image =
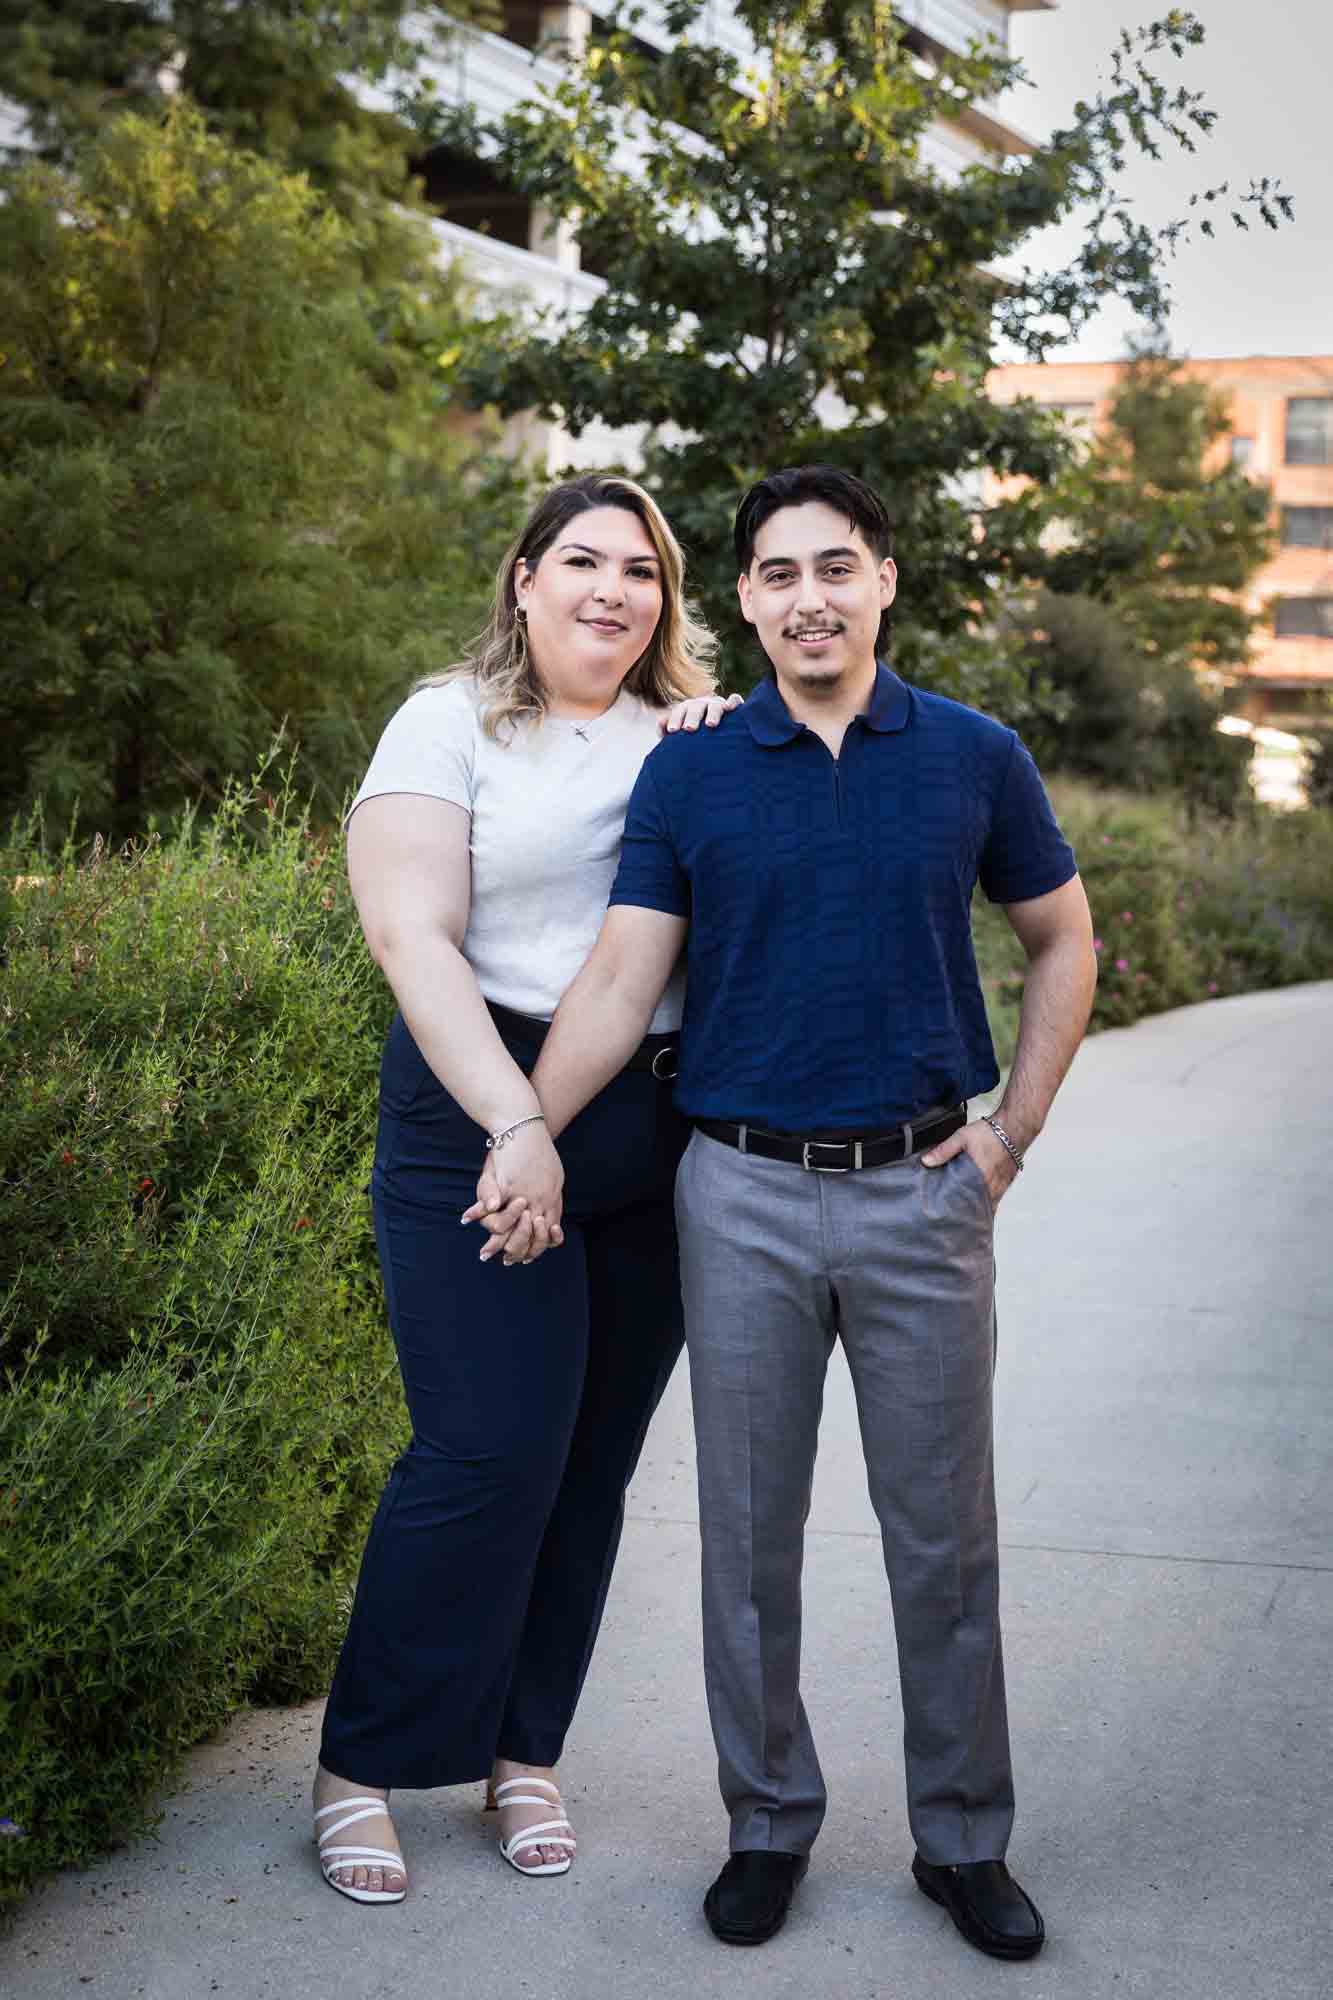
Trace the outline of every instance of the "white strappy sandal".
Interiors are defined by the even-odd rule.
[[[571,1824],[565,1816],[559,1790],[553,1782],[533,1777],[516,1777],[493,1787],[491,1795],[497,1808],[521,1805],[543,1806],[556,1809],[560,1816],[523,1827],[508,1839],[501,1838],[498,1844],[501,1855],[516,1871],[525,1876],[559,1875],[569,1871],[576,1844]],[[557,1847],[568,1850],[561,1860],[528,1866],[515,1859],[516,1854],[529,1847]],[[530,1787],[539,1787],[551,1796],[540,1796]]]
[[[401,1855],[380,1848],[349,1845],[327,1845],[338,1835],[356,1823],[378,1815],[388,1816],[388,1800],[365,1797],[347,1797],[315,1810],[313,1815],[321,1869],[325,1881],[341,1895],[362,1903],[399,1903],[405,1898],[406,1888],[375,1890],[361,1889],[341,1883],[334,1878],[341,1871],[359,1866],[375,1867],[394,1872],[406,1879],[406,1869]],[[343,1813],[347,1816],[338,1819],[321,1833],[318,1823],[330,1815]]]

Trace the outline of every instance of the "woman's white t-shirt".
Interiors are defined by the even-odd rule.
[[[483,730],[481,699],[473,677],[461,676],[411,694],[385,728],[351,812],[368,798],[396,793],[421,794],[453,803],[471,814],[471,904],[463,951],[488,1001],[548,1021],[587,958],[602,924],[618,862],[628,800],[645,757],[659,739],[658,712],[624,689],[604,715],[585,723],[557,717],[503,726],[497,739]],[[652,1033],[678,1028],[683,1006],[683,957],[651,1021]]]

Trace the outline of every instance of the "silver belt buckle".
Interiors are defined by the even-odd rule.
[[[845,1174],[862,1166],[862,1147],[859,1139],[853,1142],[803,1142],[801,1163],[804,1171],[825,1174]],[[853,1149],[853,1163],[845,1166],[831,1165],[821,1166],[811,1160],[811,1149],[829,1150],[836,1147],[844,1149],[850,1143]]]

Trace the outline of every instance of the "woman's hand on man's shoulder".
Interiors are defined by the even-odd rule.
[[[659,717],[659,730],[664,734],[682,730],[695,731],[702,725],[713,729],[719,724],[724,714],[743,703],[744,697],[737,692],[726,696],[717,693],[709,695],[693,697],[677,702]]]

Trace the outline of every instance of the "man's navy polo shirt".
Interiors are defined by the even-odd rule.
[[[787,1132],[874,1131],[994,1087],[998,1073],[972,947],[969,904],[977,880],[991,901],[1014,904],[1052,892],[1075,875],[1074,855],[1058,828],[1035,765],[1014,732],[975,710],[909,686],[880,664],[868,711],[850,722],[836,761],[818,736],[792,718],[771,676],[715,730],[671,734],[649,754],[632,794],[612,901],[689,917],[688,978],[676,1099],[685,1114],[746,1122]]]

